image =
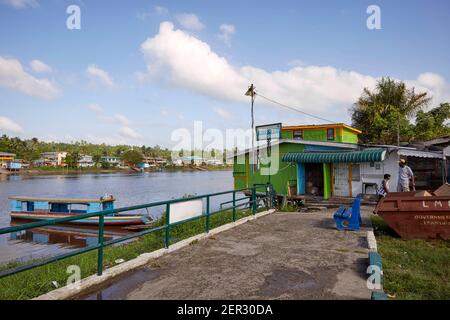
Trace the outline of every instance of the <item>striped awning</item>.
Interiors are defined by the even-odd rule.
[[[287,162],[317,163],[348,163],[371,162],[375,162],[384,161],[386,154],[386,150],[382,149],[368,149],[360,151],[352,151],[330,152],[305,152],[287,153],[282,157],[282,161]]]

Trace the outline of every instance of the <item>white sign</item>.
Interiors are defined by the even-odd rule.
[[[260,141],[270,139],[281,139],[281,123],[276,123],[278,124],[273,124],[258,126],[254,129],[256,129],[257,140]]]
[[[200,199],[196,200],[192,200],[170,204],[170,212],[169,223],[173,223],[188,219],[202,215],[203,209],[203,201]]]

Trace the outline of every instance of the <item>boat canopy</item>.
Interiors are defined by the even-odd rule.
[[[10,200],[16,200],[30,202],[40,202],[57,203],[78,204],[82,204],[99,203],[115,201],[116,200],[114,197],[98,199],[94,200],[94,199],[89,200],[87,199],[51,199],[41,198],[19,197],[9,197]]]
[[[98,200],[72,199],[47,199],[41,198],[19,197],[10,197],[11,207],[11,212],[42,212],[75,213],[88,213],[106,210],[114,209],[114,204],[115,198],[111,196],[107,197],[103,197]]]

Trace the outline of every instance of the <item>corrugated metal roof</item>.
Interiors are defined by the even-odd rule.
[[[402,156],[413,157],[430,158],[443,159],[444,157],[443,153],[435,152],[430,152],[414,150],[408,150],[400,149],[399,151],[398,149],[398,154]]]
[[[286,162],[318,163],[349,163],[372,162],[377,162],[385,160],[386,150],[382,149],[367,149],[360,151],[338,152],[310,152],[288,153],[283,156],[282,160]]]

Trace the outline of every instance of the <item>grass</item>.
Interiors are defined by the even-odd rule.
[[[65,286],[67,279],[70,275],[66,273],[67,267],[71,265],[78,265],[81,270],[81,277],[84,278],[97,273],[97,251],[95,250],[90,252],[62,260],[6,277],[0,279],[0,300],[30,299],[46,293],[56,288],[51,282],[55,281],[61,286]],[[105,268],[115,266],[115,259],[123,259],[127,261],[136,257],[143,253],[155,251],[164,247],[164,229],[138,238],[134,241],[127,243],[106,247],[104,250],[104,264]],[[205,218],[202,218],[182,224],[171,227],[170,232],[171,244],[201,233],[205,232]],[[232,210],[228,210],[210,215],[210,229],[232,222]],[[239,219],[251,215],[251,211],[247,209],[236,210],[236,218]],[[0,270],[10,269],[25,264],[20,262],[12,262],[0,266]],[[165,225],[164,216],[155,222],[155,227]],[[260,211],[266,210],[261,207]]]
[[[440,240],[403,240],[397,236],[395,232],[387,226],[379,216],[372,216],[372,222],[377,241],[378,250],[382,258],[384,278],[384,289],[391,299],[418,299],[423,300],[450,299],[450,241]]]

